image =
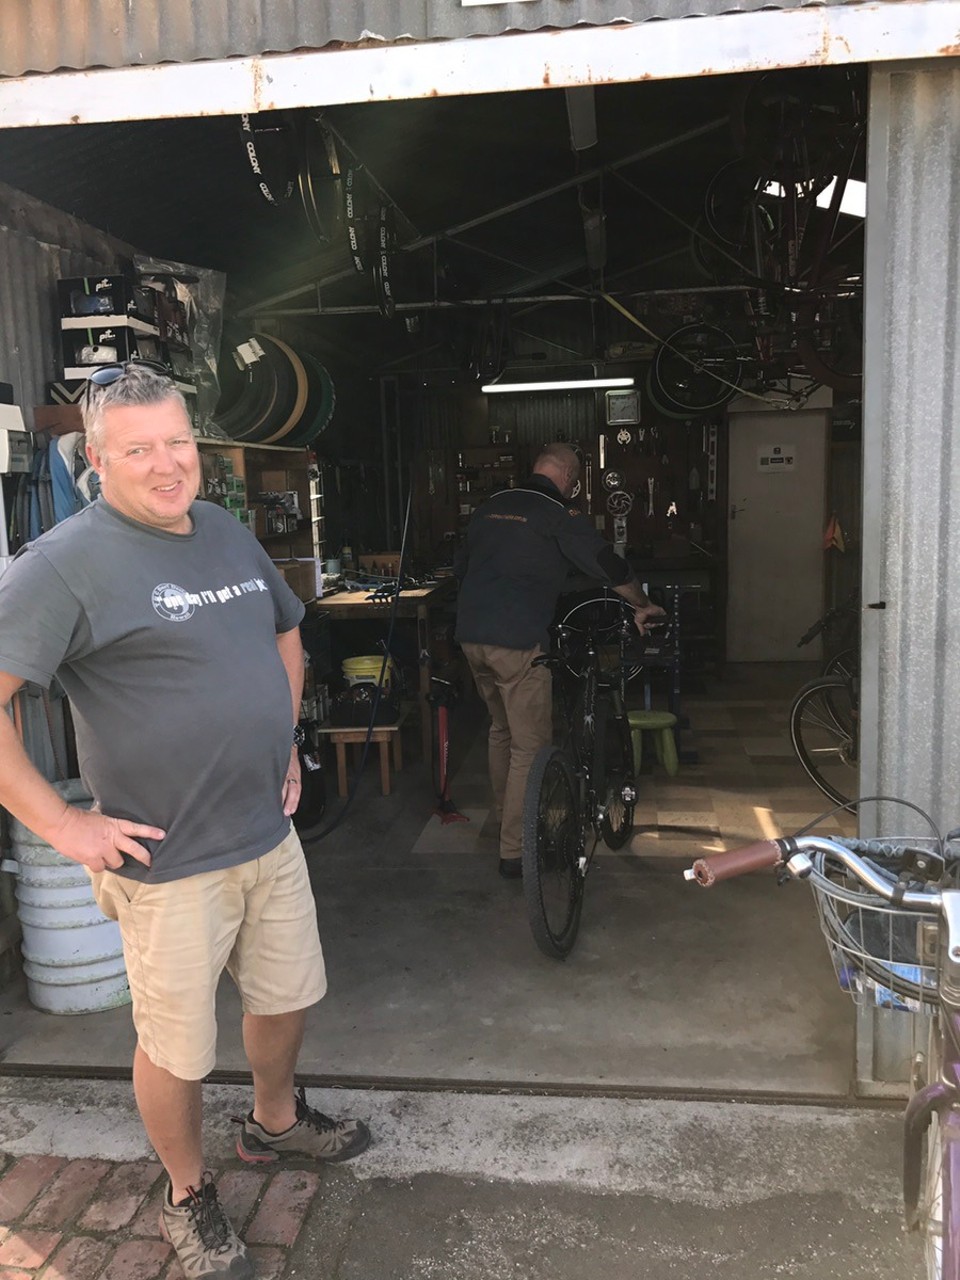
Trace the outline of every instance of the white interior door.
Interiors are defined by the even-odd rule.
[[[823,611],[823,533],[825,521],[827,414],[820,410],[794,412],[736,412],[729,415],[727,659],[736,662],[816,660],[820,655],[819,640],[799,650],[796,642]]]

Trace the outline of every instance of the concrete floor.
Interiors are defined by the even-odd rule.
[[[796,1280],[919,1280],[922,1271],[920,1239],[902,1234],[898,1177],[901,1118],[890,1110],[599,1098],[581,1099],[337,1089],[310,1091],[309,1102],[334,1115],[358,1115],[370,1123],[371,1147],[350,1164],[321,1169],[319,1187],[294,1245],[269,1272],[269,1280],[452,1280],[703,1280],[752,1280],[788,1276]],[[151,1157],[127,1083],[0,1079],[0,1150],[12,1159],[46,1156],[137,1162]],[[205,1092],[205,1143],[209,1166],[233,1178],[251,1177],[234,1155],[236,1132],[229,1118],[249,1108],[249,1091],[235,1086],[210,1086]],[[125,1241],[122,1229],[110,1241]]]
[[[454,712],[452,795],[472,822],[444,827],[432,816],[433,790],[428,768],[414,762],[403,771],[393,796],[380,797],[372,761],[346,822],[325,840],[306,842],[328,963],[330,994],[312,1015],[300,1067],[307,1076],[350,1081],[538,1086],[786,1092],[795,1095],[844,1096],[850,1088],[854,1011],[835,983],[807,890],[797,884],[778,889],[771,877],[752,877],[705,892],[682,881],[681,870],[697,853],[796,827],[828,806],[790,756],[785,717],[791,694],[808,673],[799,663],[782,668],[741,668],[684,703],[691,727],[681,743],[700,755],[674,779],[644,775],[638,834],[618,855],[601,850],[588,882],[580,939],[566,964],[548,960],[535,949],[526,923],[520,886],[496,876],[497,848],[489,815],[484,742],[476,705]],[[0,993],[0,1054],[7,1071],[19,1065],[125,1069],[134,1043],[127,1010],[69,1019],[33,1012],[19,990]],[[221,992],[220,1069],[243,1070],[236,994],[226,981]]]

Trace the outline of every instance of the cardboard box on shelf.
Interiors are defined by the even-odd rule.
[[[49,431],[56,436],[84,430],[81,412],[79,404],[59,404],[35,406],[33,412],[33,430],[38,431]]]
[[[258,476],[254,471],[251,487],[260,492],[284,492],[289,488],[286,470],[271,469],[261,471]]]
[[[316,598],[314,561],[307,562],[294,559],[274,560],[274,565],[281,574],[288,585],[301,600],[308,602]]]

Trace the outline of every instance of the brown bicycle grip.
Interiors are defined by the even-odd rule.
[[[758,870],[777,866],[783,861],[780,846],[774,840],[762,840],[743,847],[696,860],[691,869],[691,877],[704,887],[711,887],[715,882]]]

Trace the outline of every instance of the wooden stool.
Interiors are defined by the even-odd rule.
[[[371,733],[371,744],[379,744],[381,788],[384,797],[391,793],[390,762],[390,747],[392,741],[394,769],[398,771],[402,769],[402,742],[400,730],[407,713],[404,708],[395,723],[374,726]],[[348,793],[346,759],[346,746],[351,743],[354,747],[354,765],[359,766],[361,748],[367,737],[367,727],[337,727],[326,724],[318,727],[318,733],[329,738],[336,748],[338,795],[343,799]]]
[[[676,776],[679,766],[674,730],[678,718],[670,712],[642,710],[628,710],[627,716],[631,731],[635,767],[638,771],[642,762],[642,736],[645,729],[653,734],[657,759],[663,766],[669,776]]]

